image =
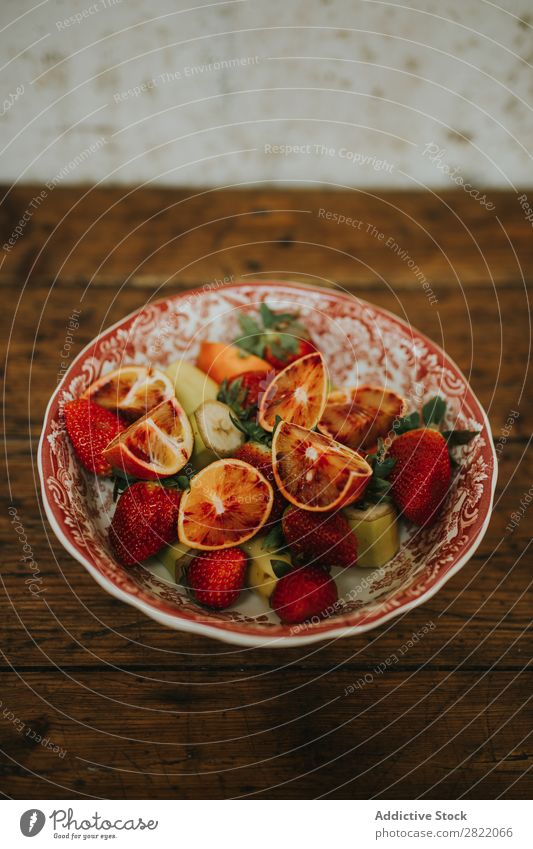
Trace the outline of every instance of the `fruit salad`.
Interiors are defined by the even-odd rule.
[[[258,311],[244,309],[239,317],[241,334],[230,343],[203,339],[195,364],[182,358],[161,369],[128,363],[98,379],[77,399],[64,405],[64,423],[79,462],[89,473],[112,479],[116,504],[109,528],[109,546],[118,562],[130,569],[156,556],[176,583],[185,587],[196,604],[215,611],[233,606],[244,592],[253,592],[288,626],[335,614],[339,596],[334,576],[347,569],[382,567],[399,552],[401,523],[424,527],[435,521],[443,507],[453,478],[453,449],[477,436],[475,432],[442,430],[447,404],[439,397],[430,399],[420,410],[408,411],[403,397],[380,385],[333,386],[325,358],[297,315],[273,311],[263,302]]]

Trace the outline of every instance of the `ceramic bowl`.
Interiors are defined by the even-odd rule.
[[[62,545],[106,591],[170,628],[208,636],[239,645],[282,647],[353,635],[368,630],[426,601],[468,561],[481,541],[489,522],[497,473],[497,462],[486,415],[459,368],[438,346],[396,316],[355,297],[337,291],[294,284],[263,282],[201,288],[152,303],[104,331],[79,354],[51,397],[45,416],[38,457],[44,504],[50,524]],[[155,563],[126,569],[115,561],[107,541],[107,528],[114,510],[111,482],[88,475],[78,464],[63,425],[62,408],[65,402],[79,396],[94,380],[123,363],[150,364],[163,367],[180,356],[195,361],[200,340],[207,338],[230,342],[238,334],[238,311],[265,301],[274,310],[297,310],[326,359],[333,384],[339,386],[367,382],[382,384],[406,397],[410,411],[438,393],[448,401],[447,425],[481,431],[479,437],[457,451],[460,464],[439,519],[429,528],[419,529],[402,522],[402,545],[395,558],[378,570],[356,568],[334,573],[339,591],[339,605],[332,617],[297,626],[284,626],[255,593],[245,590],[236,606],[222,612],[210,612],[195,605],[184,588],[172,583],[166,570]]]

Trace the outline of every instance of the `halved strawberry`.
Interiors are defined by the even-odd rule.
[[[111,466],[102,453],[109,442],[127,428],[121,417],[88,399],[78,399],[64,404],[64,417],[66,429],[78,459],[87,470],[95,474],[105,476],[110,475],[112,470]]]

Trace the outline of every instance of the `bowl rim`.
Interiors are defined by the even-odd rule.
[[[37,464],[41,487],[41,496],[47,519],[59,542],[89,573],[97,583],[113,597],[136,608],[160,624],[175,630],[211,637],[225,643],[245,647],[285,648],[306,645],[321,641],[360,634],[372,629],[414,609],[432,598],[471,558],[481,543],[491,519],[498,474],[498,461],[487,414],[462,371],[451,357],[436,343],[416,328],[395,314],[356,295],[332,288],[297,282],[251,280],[228,283],[223,290],[246,288],[253,286],[315,292],[351,302],[355,297],[359,303],[388,317],[405,329],[409,330],[440,354],[455,370],[467,387],[472,399],[479,409],[492,459],[489,499],[486,506],[486,512],[479,530],[462,555],[429,586],[408,600],[400,601],[392,610],[376,615],[376,610],[370,608],[368,620],[351,625],[333,626],[334,619],[324,621],[325,628],[301,634],[278,635],[242,633],[227,622],[209,623],[190,618],[182,611],[177,609],[175,614],[170,614],[117,586],[94,566],[90,559],[80,552],[65,535],[56,518],[55,508],[50,499],[44,467],[44,453],[47,447],[51,412],[75,368],[102,337],[132,320],[146,308],[202,293],[204,289],[197,287],[156,299],[131,312],[100,332],[75,357],[50,396],[44,416],[37,452]]]

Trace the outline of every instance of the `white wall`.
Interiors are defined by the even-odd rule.
[[[0,180],[44,183],[63,170],[62,184],[102,180],[114,183],[154,181],[164,185],[232,184],[250,181],[309,180],[345,185],[396,187],[454,186],[447,169],[455,168],[476,186],[505,187],[533,184],[531,153],[533,138],[533,8],[531,0],[507,0],[505,10],[489,0],[408,0],[403,4],[378,0],[242,0],[224,3],[198,0],[1,0],[3,52]],[[300,152],[276,153],[267,145],[302,145]]]

